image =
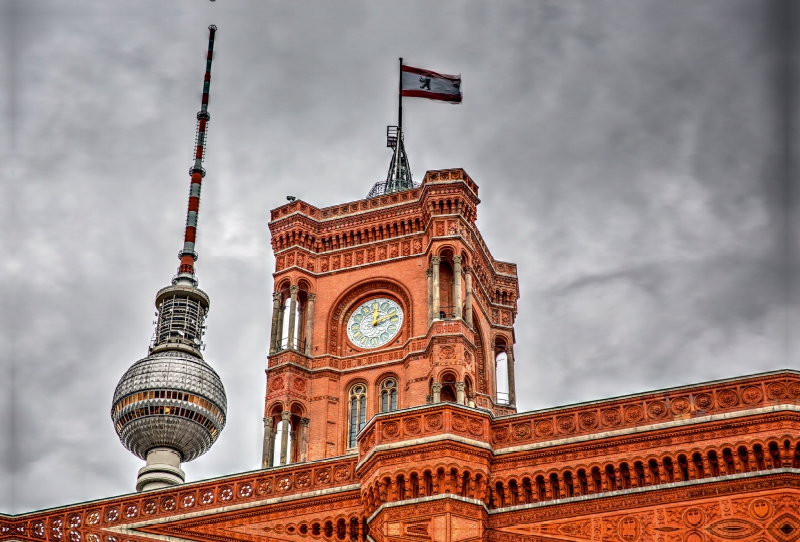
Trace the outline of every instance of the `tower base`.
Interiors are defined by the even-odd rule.
[[[147,452],[147,464],[138,471],[137,483],[136,486],[137,491],[147,491],[182,484],[185,480],[185,474],[180,467],[181,459],[180,453],[170,448],[154,448]]]

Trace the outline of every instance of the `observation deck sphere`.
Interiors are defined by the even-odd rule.
[[[114,394],[111,415],[118,435],[124,446],[138,457],[145,459],[148,450],[158,447],[168,447],[181,452],[183,462],[190,461],[208,451],[225,425],[227,408],[226,394],[220,378],[213,368],[201,359],[188,353],[173,350],[153,353],[133,364],[119,381]]]

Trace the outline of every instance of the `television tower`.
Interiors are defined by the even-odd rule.
[[[180,264],[171,284],[158,292],[155,300],[157,320],[155,334],[147,356],[132,365],[118,383],[113,398],[111,415],[117,434],[125,447],[147,463],[138,471],[137,492],[180,484],[186,479],[180,463],[193,460],[210,449],[224,427],[226,421],[227,401],[225,391],[219,376],[203,359],[203,335],[210,302],[208,295],[199,289],[194,266],[197,259],[195,248],[201,187],[205,172],[203,165],[209,119],[208,105],[213,47],[216,27],[211,24],[201,107],[197,115],[197,129],[194,162],[190,169],[191,181],[183,247],[179,253]]]

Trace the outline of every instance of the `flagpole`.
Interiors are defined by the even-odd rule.
[[[399,66],[400,70],[399,75],[399,95],[398,100],[399,104],[398,119],[398,137],[402,137],[402,73],[403,59],[401,56],[399,59]]]

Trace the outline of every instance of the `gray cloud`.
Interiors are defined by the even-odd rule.
[[[385,173],[390,157],[383,145],[384,125],[396,122],[397,56],[414,65],[464,76],[465,102],[459,107],[409,99],[404,109],[407,146],[416,180],[427,170],[463,166],[482,188],[478,224],[495,257],[519,263],[521,291],[516,346],[520,408],[532,409],[798,365],[788,345],[799,300],[790,296],[792,201],[787,143],[788,78],[788,4],[753,1],[589,2],[321,2],[205,1],[117,3],[7,1],[0,6],[4,43],[0,71],[11,74],[2,84],[0,144],[4,165],[0,170],[1,327],[0,409],[0,467],[0,511],[16,512],[130,492],[140,462],[119,445],[108,415],[115,383],[131,363],[144,355],[152,330],[153,297],[174,273],[184,219],[190,160],[209,22],[219,25],[209,109],[212,116],[200,221],[198,275],[212,299],[206,356],[222,377],[230,398],[229,424],[210,453],[185,467],[192,480],[258,467],[273,260],[267,225],[270,210],[292,194],[319,206],[360,199]]]

